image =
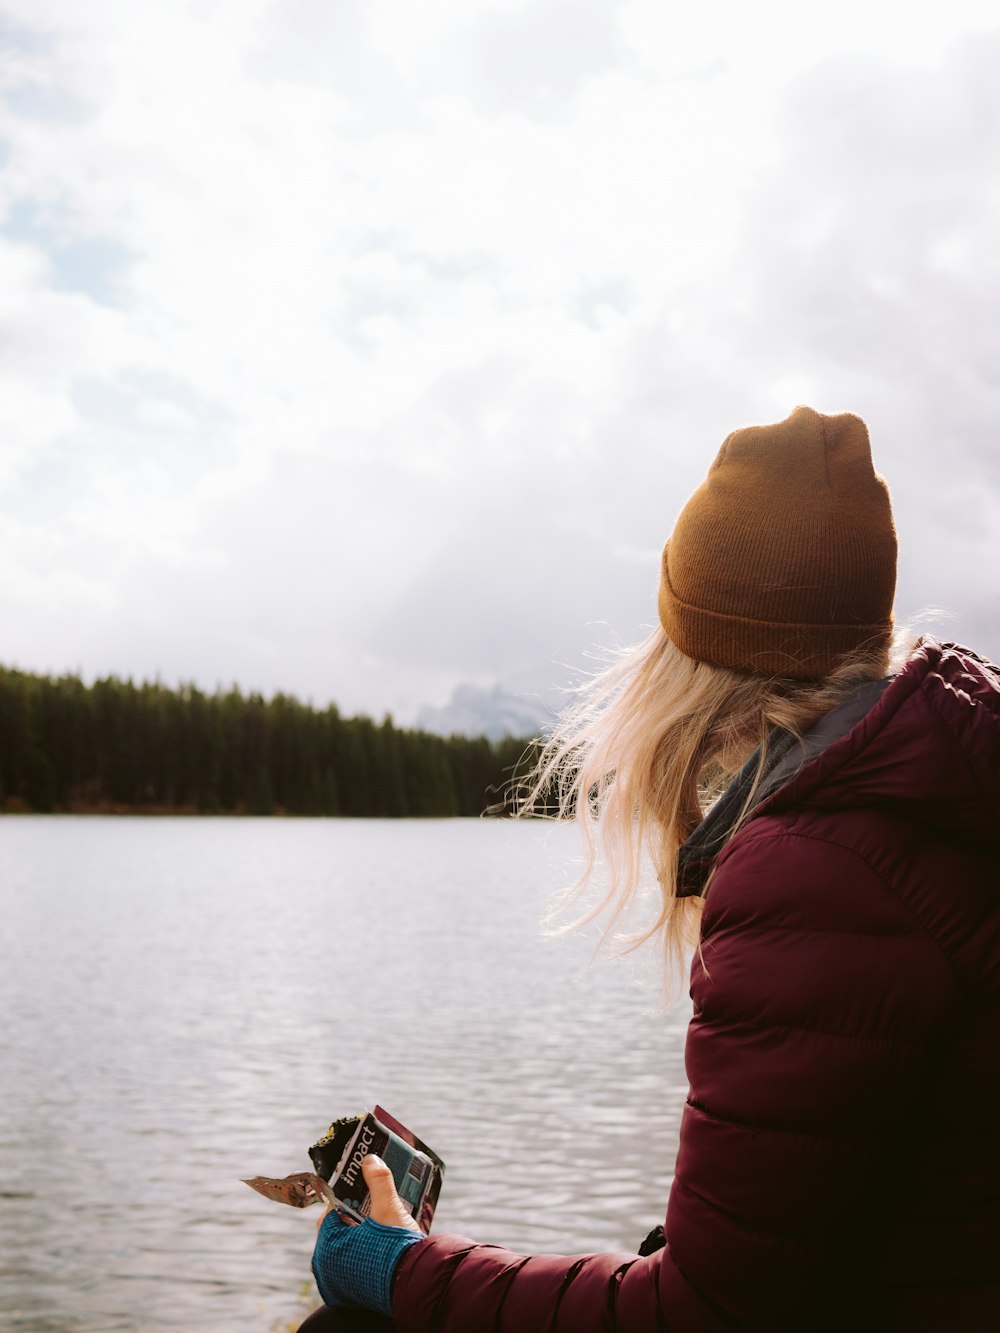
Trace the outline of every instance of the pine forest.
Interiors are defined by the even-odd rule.
[[[471,816],[507,812],[507,793],[516,772],[530,767],[532,741],[448,737],[397,727],[389,717],[378,723],[367,716],[343,717],[333,705],[320,710],[282,693],[269,699],[236,691],[206,693],[189,684],[174,690],[158,683],[135,684],[111,677],[86,686],[77,676],[52,677],[0,667],[0,810],[8,812],[155,813],[402,817],[411,816]]]

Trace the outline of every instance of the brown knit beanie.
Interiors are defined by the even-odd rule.
[[[783,422],[737,430],[727,437],[706,479],[685,505],[663,553],[659,600],[659,618],[672,641],[689,658],[745,671],[814,680],[831,672],[840,656],[869,643],[883,647],[891,635],[896,558],[896,540],[887,485],[873,470],[867,427],[851,413],[828,416],[800,406]]]

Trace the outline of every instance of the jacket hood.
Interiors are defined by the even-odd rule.
[[[966,648],[925,638],[919,642],[902,670],[891,680],[859,720],[760,804],[753,817],[790,808],[829,811],[862,807],[885,807],[938,831],[945,837],[995,844],[1000,820],[1000,669]]]
[[[867,682],[800,740],[779,731],[772,736],[769,769],[760,786],[755,807],[746,821],[788,810],[890,809],[938,832],[941,836],[995,846],[1000,818],[1000,669],[967,649],[923,637],[898,675],[887,680]],[[681,897],[700,894],[756,778],[759,754],[755,753],[680,851],[677,894]]]

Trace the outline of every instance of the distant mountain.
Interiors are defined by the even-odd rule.
[[[417,714],[416,725],[418,729],[440,735],[485,736],[494,741],[509,737],[529,737],[550,726],[555,718],[553,712],[536,697],[511,693],[498,685],[490,689],[467,683],[456,686],[449,702],[442,706],[424,705]]]

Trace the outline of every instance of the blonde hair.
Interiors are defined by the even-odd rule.
[[[557,905],[557,913],[580,901],[601,859],[607,867],[611,883],[601,899],[571,922],[567,930],[607,914],[601,940],[606,941],[637,896],[646,855],[659,882],[660,900],[653,922],[624,937],[628,950],[659,934],[669,977],[676,975],[688,950],[697,940],[702,897],[677,897],[678,851],[733,775],[759,746],[760,758],[753,786],[729,833],[744,821],[768,762],[769,734],[776,727],[800,737],[825,713],[845,699],[862,682],[884,677],[890,665],[890,645],[882,640],[846,655],[829,675],[816,682],[749,674],[692,660],[681,653],[660,628],[574,691],[575,698],[544,745],[518,804],[518,813],[575,817],[583,837],[585,860],[581,877]]]

